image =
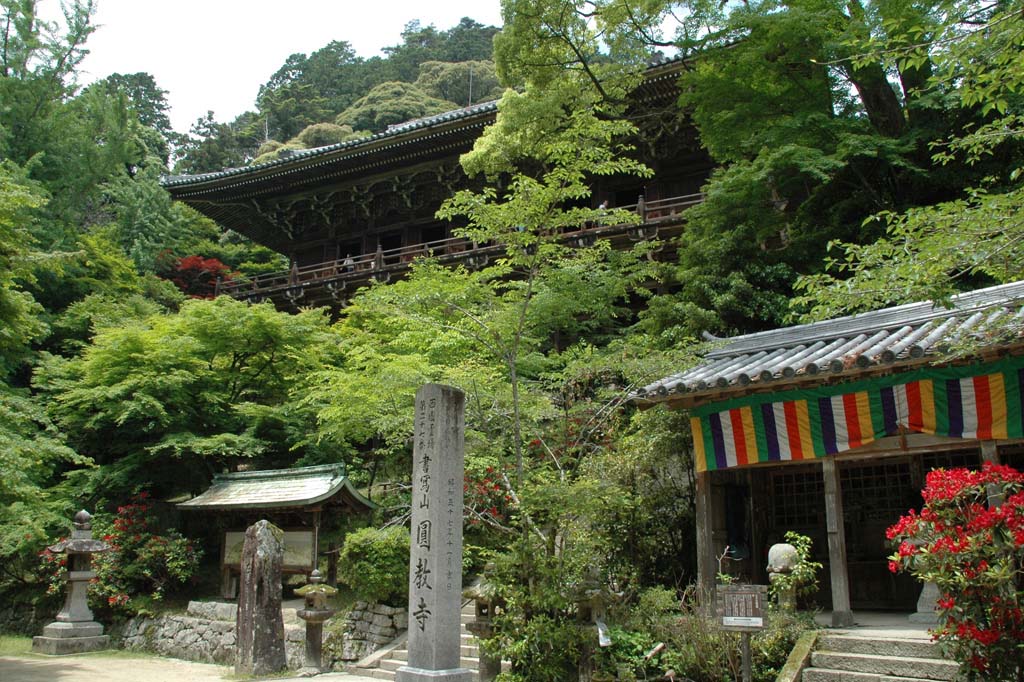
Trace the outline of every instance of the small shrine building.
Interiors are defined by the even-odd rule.
[[[236,594],[242,547],[246,528],[260,519],[267,519],[283,530],[285,547],[284,572],[309,574],[316,568],[320,550],[320,534],[322,525],[336,526],[342,515],[365,514],[376,506],[353,487],[343,463],[278,470],[252,471],[220,474],[215,477],[209,489],[194,498],[178,504],[180,510],[217,515],[226,529],[220,538],[221,596],[231,599]],[[335,573],[336,552],[330,550],[328,574],[332,579]]]
[[[832,609],[834,626],[850,625],[853,610],[914,610],[921,588],[910,576],[888,572],[885,530],[910,508],[920,508],[925,473],[935,468],[978,467],[985,461],[1024,467],[1024,281],[954,296],[949,307],[926,302],[720,340],[699,365],[646,386],[633,396],[641,406],[661,403],[690,412],[696,477],[698,581],[707,594],[714,588],[718,557],[726,554],[729,571],[755,583],[766,583],[767,550],[790,530],[812,537],[817,557],[827,567],[818,602]]]

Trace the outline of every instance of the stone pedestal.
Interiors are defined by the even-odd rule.
[[[72,537],[48,548],[50,552],[67,554],[67,589],[65,603],[54,622],[44,627],[42,635],[34,637],[32,648],[34,652],[51,655],[77,654],[109,648],[109,636],[103,634],[103,626],[94,621],[87,599],[88,583],[96,575],[91,569],[91,554],[109,550],[109,545],[103,541],[92,539],[90,514],[83,510],[74,515]]]
[[[455,388],[427,383],[416,394],[409,592],[408,665],[397,669],[396,682],[472,682],[473,672],[460,666],[460,626],[461,620],[464,457],[464,394]]]
[[[909,615],[909,621],[913,623],[922,624],[933,625],[938,623],[937,604],[940,595],[937,585],[931,582],[925,582],[922,587],[922,590],[917,603],[916,612]]]

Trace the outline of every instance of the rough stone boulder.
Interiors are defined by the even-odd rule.
[[[284,624],[281,609],[282,591],[283,531],[262,519],[246,530],[241,561],[241,576],[236,628],[238,649],[238,657],[235,668],[236,674],[265,675],[284,670],[286,665]]]

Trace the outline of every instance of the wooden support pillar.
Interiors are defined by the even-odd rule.
[[[1000,464],[996,442],[991,440],[982,440],[981,444],[982,463]],[[989,484],[987,487],[988,504],[990,508],[1000,508],[1005,500],[1002,488],[994,484]]]
[[[700,598],[709,600],[703,605],[712,609],[714,602],[714,590],[716,570],[716,563],[715,550],[712,540],[712,513],[710,472],[697,472],[696,479],[696,523],[697,569],[698,587],[700,591]]]
[[[826,456],[822,461],[822,468],[825,496],[826,527],[828,540],[832,595],[832,627],[844,627],[852,625],[854,621],[851,608],[844,525],[844,517],[840,481],[839,468],[834,456]]]
[[[980,442],[981,450],[981,458],[983,463],[1000,464],[996,441],[990,440],[983,440]]]

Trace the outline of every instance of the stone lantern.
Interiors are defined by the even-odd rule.
[[[463,591],[463,597],[475,600],[475,620],[466,624],[466,628],[478,639],[487,639],[493,636],[494,631],[493,622],[494,609],[498,606],[493,587],[487,579],[488,572],[493,570],[494,565],[489,563],[485,567],[484,576],[479,582]],[[482,682],[492,682],[501,671],[501,662],[500,657],[481,650],[479,654],[478,679]]]
[[[336,609],[328,608],[327,599],[337,593],[336,588],[323,584],[323,580],[318,570],[313,570],[310,576],[308,584],[294,591],[298,595],[303,597],[305,601],[305,607],[297,612],[297,616],[306,622],[305,659],[304,668],[315,674],[324,671],[322,659],[323,623],[336,613]]]
[[[42,636],[33,637],[33,652],[55,655],[79,653],[106,649],[109,645],[109,636],[103,634],[103,626],[93,620],[93,615],[88,606],[87,597],[88,583],[96,575],[91,569],[91,554],[108,551],[110,547],[105,541],[92,539],[90,514],[83,509],[74,516],[71,537],[47,548],[52,552],[66,554],[67,588],[65,603],[54,622],[44,627]]]
[[[788,543],[776,543],[769,548],[767,570],[769,574],[769,582],[774,585],[783,576],[790,574],[799,562],[800,558],[798,551],[794,546]],[[777,589],[776,592],[780,608],[787,611],[796,611],[796,593],[794,585],[784,589]]]
[[[580,627],[588,631],[596,630],[598,647],[609,647],[612,642],[605,619],[608,606],[614,593],[602,586],[599,580],[597,571],[592,568],[578,586],[575,597],[577,609],[577,621]],[[592,639],[589,634],[584,637],[584,649],[579,666],[579,681],[588,682],[594,677],[594,650],[591,644]]]

